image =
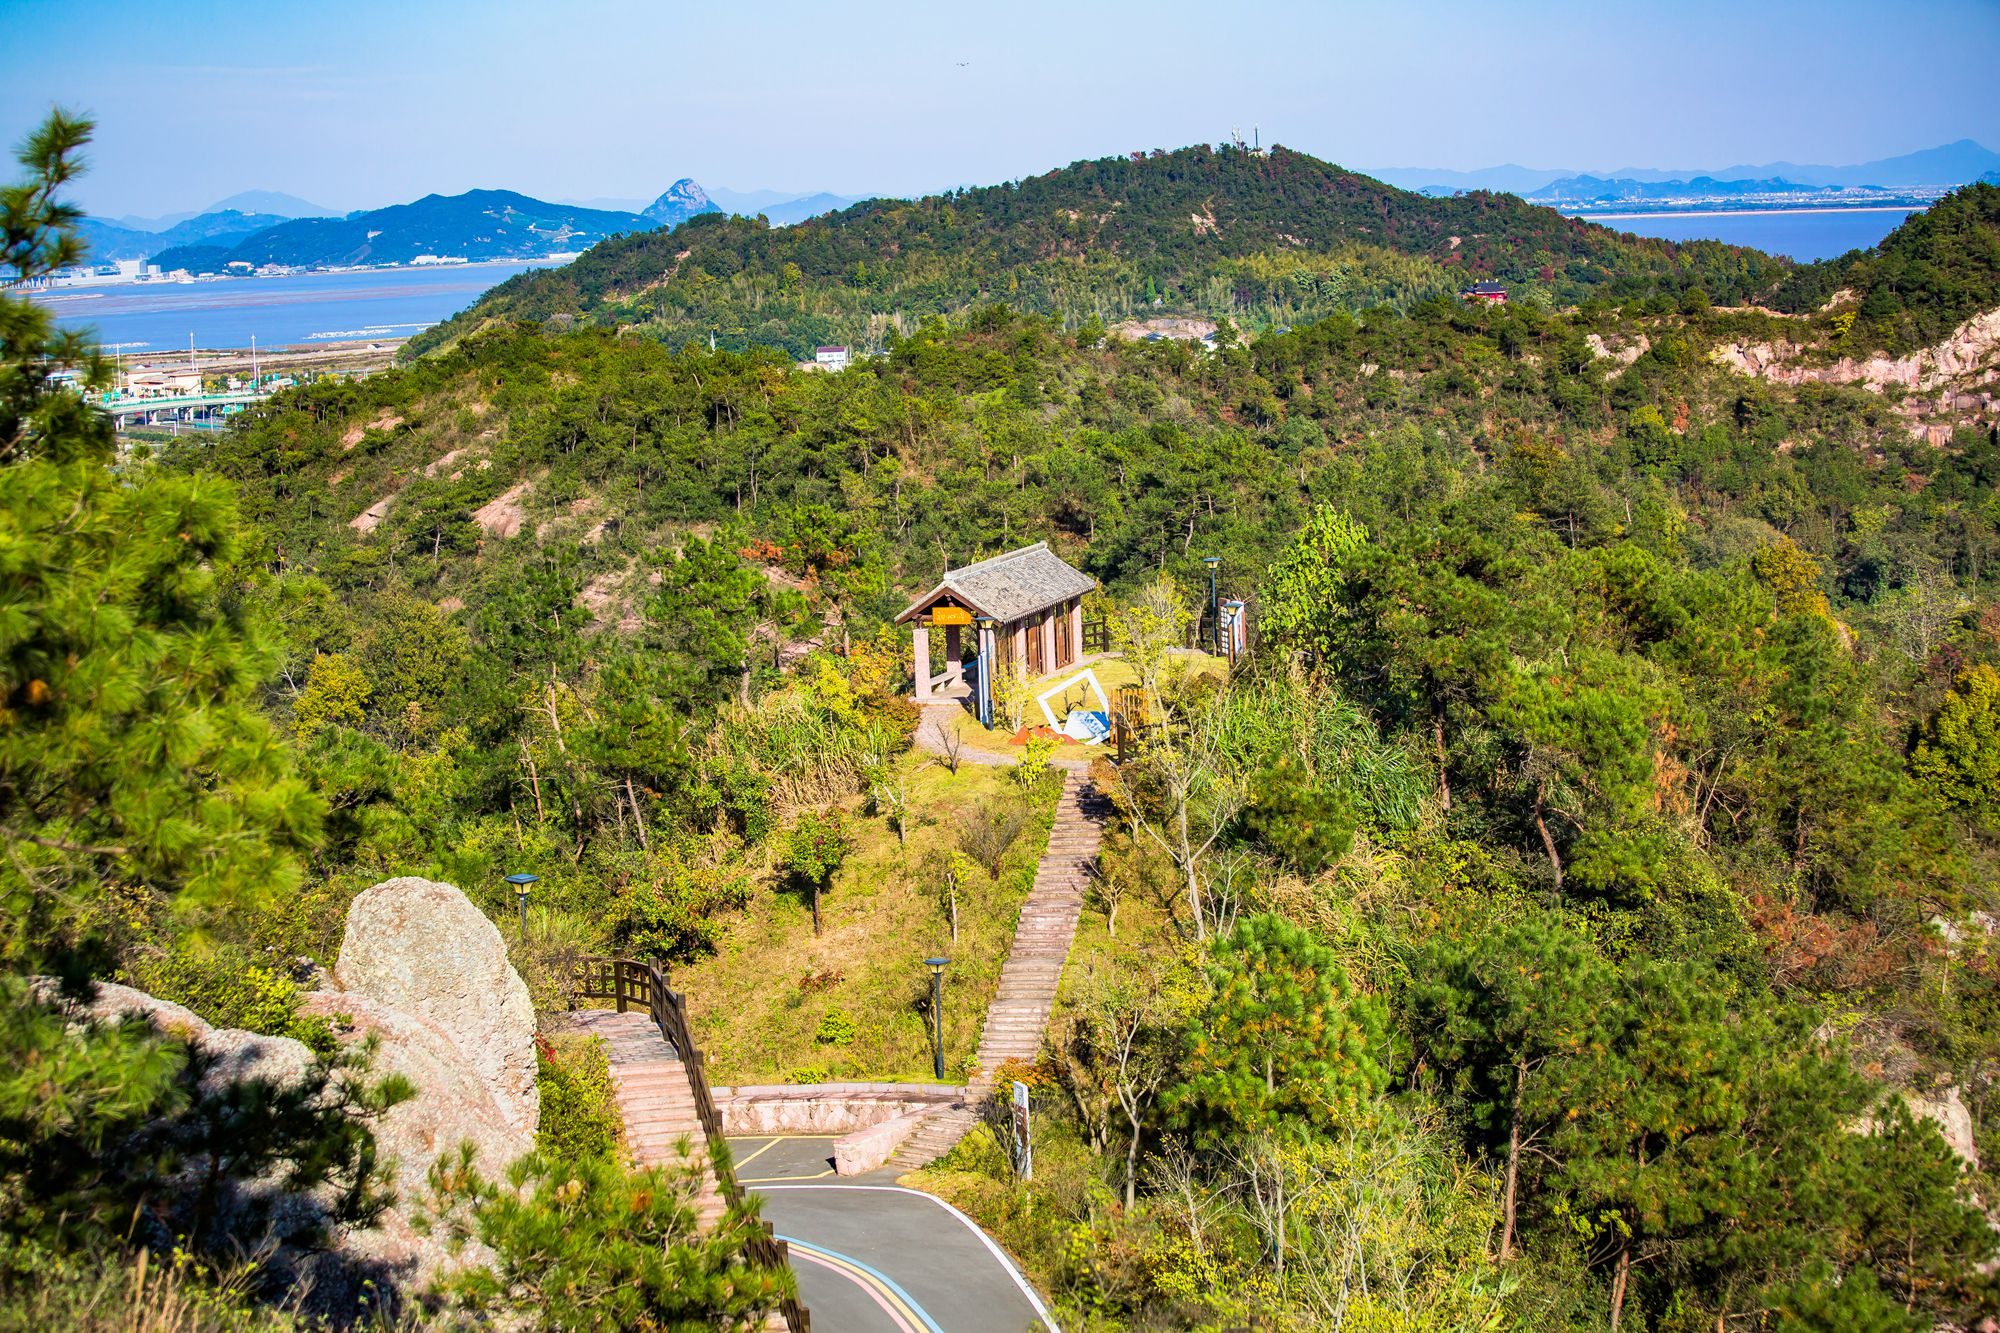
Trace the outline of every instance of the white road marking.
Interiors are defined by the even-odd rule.
[[[886,1185],[821,1185],[794,1184],[790,1185],[763,1185],[759,1192],[770,1192],[787,1189],[800,1190],[849,1190],[900,1193],[923,1199],[935,1204],[957,1219],[976,1236],[1008,1274],[1029,1302],[1044,1325],[1052,1333],[1061,1333],[1059,1328],[1033,1288],[1006,1254],[989,1235],[964,1213],[941,1198],[905,1187]]]

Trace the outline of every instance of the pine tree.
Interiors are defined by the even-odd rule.
[[[1420,1056],[1444,1075],[1484,1140],[1505,1143],[1500,1258],[1508,1259],[1514,1251],[1523,1152],[1532,1152],[1565,1118],[1567,1085],[1577,1064],[1601,1037],[1600,1009],[1613,977],[1612,970],[1586,938],[1549,914],[1533,913],[1509,926],[1482,921],[1428,944],[1411,962],[1410,1008]]]
[[[0,294],[0,834],[9,853],[0,863],[8,929],[0,948],[15,963],[107,939],[118,929],[104,890],[114,884],[205,905],[257,897],[297,883],[297,854],[312,840],[321,813],[257,705],[259,687],[276,668],[268,638],[234,594],[249,553],[229,486],[208,478],[165,475],[134,459],[114,465],[113,439],[105,417],[49,378],[53,366],[74,365],[99,384],[105,367],[72,335],[52,333],[46,314],[21,297]],[[91,125],[58,112],[19,151],[29,179],[0,194],[0,266],[27,280],[77,258],[73,211],[54,192],[72,178]]]
[[[1331,1129],[1352,1121],[1386,1085],[1386,1011],[1378,999],[1358,992],[1335,954],[1305,930],[1274,914],[1252,916],[1215,942],[1209,966],[1211,997],[1187,1033],[1186,1077],[1170,1093],[1169,1102],[1190,1119],[1212,1128],[1254,1133],[1278,1129]]]

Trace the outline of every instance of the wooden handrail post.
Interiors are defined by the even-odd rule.
[[[727,1160],[723,1125],[707,1079],[703,1055],[695,1044],[682,997],[668,986],[665,970],[652,960],[594,957],[576,964],[578,998],[613,999],[620,1014],[633,1005],[642,1005],[657,1030],[684,1065],[699,1121],[709,1142],[721,1152],[713,1160],[718,1190],[732,1206],[740,1206],[746,1196]],[[772,1235],[769,1222],[751,1233],[746,1247],[754,1261],[768,1267],[790,1267],[788,1247]],[[810,1312],[794,1297],[781,1302],[780,1310],[792,1333],[810,1333]]]

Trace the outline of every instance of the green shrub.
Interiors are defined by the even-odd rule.
[[[1062,773],[1050,763],[1056,743],[1047,737],[1038,735],[1030,738],[1024,745],[1020,759],[1008,772],[1008,777],[1020,792],[1031,801],[1062,781]]]
[[[622,1125],[609,1070],[607,1053],[601,1039],[583,1034],[538,1035],[536,1041],[541,1112],[536,1138],[537,1149],[554,1162],[610,1161],[617,1156]]]
[[[852,1043],[856,1035],[856,1025],[854,1019],[843,1010],[836,1006],[828,1009],[822,1017],[815,1033],[815,1040],[821,1044],[844,1047]]]
[[[134,968],[132,981],[153,995],[186,1005],[214,1025],[299,1040],[321,1057],[330,1057],[338,1051],[338,1039],[326,1018],[298,1014],[302,991],[295,980],[275,968],[246,962],[241,948],[203,948],[181,940],[161,960]]]
[[[512,1310],[523,1320],[514,1327],[569,1330],[757,1328],[795,1289],[789,1269],[754,1267],[745,1250],[758,1227],[754,1203],[734,1206],[704,1232],[694,1205],[702,1180],[697,1162],[629,1171],[603,1159],[561,1163],[541,1153],[528,1154],[509,1169],[503,1187],[478,1174],[469,1144],[456,1159],[444,1158],[431,1171],[432,1212],[426,1224],[455,1247],[474,1237],[494,1252],[492,1267],[473,1266],[446,1279],[442,1295],[459,1307],[479,1311]]]

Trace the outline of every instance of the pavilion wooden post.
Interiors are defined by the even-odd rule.
[[[962,654],[961,631],[960,627],[954,624],[945,626],[945,646],[947,687],[956,689],[964,685]]]
[[[928,700],[932,693],[932,679],[930,667],[928,624],[920,619],[913,626],[913,647],[915,694],[918,700]]]

